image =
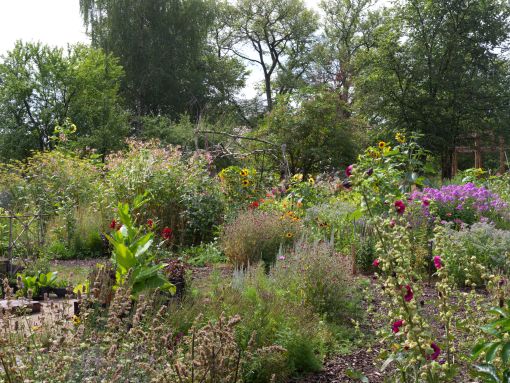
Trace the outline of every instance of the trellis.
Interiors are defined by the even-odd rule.
[[[40,213],[23,215],[12,214],[0,216],[0,221],[8,221],[7,227],[8,245],[6,250],[6,254],[0,254],[0,260],[7,264],[10,272],[12,258],[16,255],[20,255],[20,258],[24,261],[31,258],[39,248],[44,245],[44,221],[43,219],[46,215]],[[17,228],[21,229],[15,231]]]
[[[452,166],[452,176],[456,175],[458,171],[458,154],[463,153],[474,153],[474,168],[483,168],[483,162],[482,153],[499,153],[499,164],[498,173],[502,174],[506,171],[508,160],[506,153],[510,148],[506,147],[505,144],[504,138],[500,135],[498,144],[493,146],[482,146],[481,142],[481,138],[479,134],[472,134],[467,137],[473,140],[473,146],[456,146],[453,151]]]

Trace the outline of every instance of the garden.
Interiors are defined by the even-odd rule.
[[[109,155],[103,164],[92,158],[78,157],[63,148],[35,154],[25,161],[1,165],[2,216],[39,214],[42,241],[13,248],[9,239],[23,234],[28,224],[1,225],[2,255],[10,254],[9,269],[3,274],[0,355],[0,378],[7,382],[487,382],[507,382],[510,376],[510,283],[510,185],[508,175],[493,175],[478,168],[463,171],[450,181],[441,181],[433,172],[432,156],[417,143],[417,136],[399,133],[390,141],[380,141],[364,150],[353,164],[319,174],[293,174],[283,178],[269,171],[262,173],[249,161],[221,168],[204,152],[186,153],[157,142],[130,141],[127,149]],[[39,302],[40,312],[36,314],[18,302]]]

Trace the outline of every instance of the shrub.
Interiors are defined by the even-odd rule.
[[[143,211],[137,212],[140,220],[144,221],[151,219],[161,227],[169,227],[173,229],[174,235],[174,241],[181,245],[188,245],[210,240],[216,235],[216,226],[222,221],[225,204],[218,180],[209,175],[209,163],[207,157],[196,154],[186,159],[178,148],[169,147],[161,148],[156,142],[142,143],[131,140],[129,152],[120,152],[110,156],[107,161],[108,174],[107,179],[111,195],[111,201],[117,201],[132,203],[137,196],[145,194],[150,198]]]
[[[281,246],[285,246],[292,243],[294,239],[300,234],[300,223],[291,219],[286,215],[281,215],[276,213],[257,211],[247,211],[241,213],[234,221],[226,225],[220,239],[220,243],[223,250],[228,259],[237,267],[246,267],[257,264],[259,261],[263,261],[267,269],[275,262],[277,254]]]
[[[501,272],[508,275],[508,271],[510,266],[510,232],[505,230],[497,229],[494,225],[486,223],[475,223],[469,227],[459,231],[451,228],[445,232],[448,237],[449,243],[444,255],[449,274],[452,275],[458,285],[483,284],[483,280],[486,280],[487,273],[496,273]]]
[[[210,264],[221,263],[226,261],[226,257],[218,247],[218,245],[215,240],[214,242],[200,244],[200,245],[188,248],[184,250],[182,254],[186,260],[186,262],[193,266],[203,267]]]

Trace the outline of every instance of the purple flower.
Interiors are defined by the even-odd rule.
[[[426,358],[429,360],[436,360],[439,356],[441,352],[441,350],[437,344],[433,342],[430,345],[433,351],[433,353]]]

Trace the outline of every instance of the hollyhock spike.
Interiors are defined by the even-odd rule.
[[[410,302],[413,298],[414,297],[414,293],[410,285],[406,285],[405,288],[407,292],[406,293],[404,297],[404,299],[406,302]]]
[[[436,268],[436,269],[440,269],[442,267],[442,263],[441,258],[440,256],[434,256],[433,261]]]

